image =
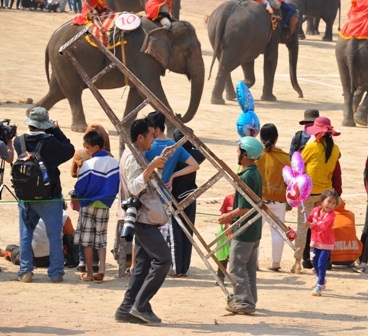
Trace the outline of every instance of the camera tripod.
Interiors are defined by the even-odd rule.
[[[2,192],[5,187],[13,197],[17,200],[18,200],[14,193],[12,192],[8,186],[4,184],[4,180],[5,164],[5,160],[3,159],[1,159],[0,168],[0,201],[2,198]]]

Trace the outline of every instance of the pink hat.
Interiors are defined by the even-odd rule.
[[[314,120],[313,126],[311,126],[305,131],[310,135],[314,135],[319,133],[323,133],[322,137],[325,133],[331,133],[332,136],[337,136],[341,134],[341,132],[337,130],[334,130],[334,129],[329,118],[325,117],[319,117]]]

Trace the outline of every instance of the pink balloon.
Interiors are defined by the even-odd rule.
[[[288,185],[292,180],[295,176],[293,171],[291,167],[289,166],[284,166],[282,170],[282,174],[284,182]]]
[[[286,192],[286,197],[288,204],[292,207],[296,207],[302,204],[309,196],[312,189],[312,182],[310,178],[307,174],[303,174],[297,176],[288,184]]]
[[[291,161],[291,166],[293,171],[295,175],[299,175],[304,174],[305,168],[304,162],[300,152],[297,151],[293,153]]]

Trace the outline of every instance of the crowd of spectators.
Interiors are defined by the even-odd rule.
[[[33,11],[38,10],[43,11],[63,13],[69,12],[73,12],[77,14],[81,12],[82,4],[82,0],[1,0],[0,7],[2,9],[11,9],[24,10],[28,9]]]

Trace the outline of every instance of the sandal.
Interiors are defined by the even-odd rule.
[[[274,272],[278,272],[281,268],[282,267],[273,267],[269,266],[271,267],[267,267],[267,270],[274,271]]]
[[[87,273],[83,273],[79,275],[79,279],[82,281],[90,282],[93,281],[93,276],[91,277],[92,276],[87,276]]]
[[[104,278],[104,273],[96,273],[93,277],[93,279],[94,283],[102,283]]]

